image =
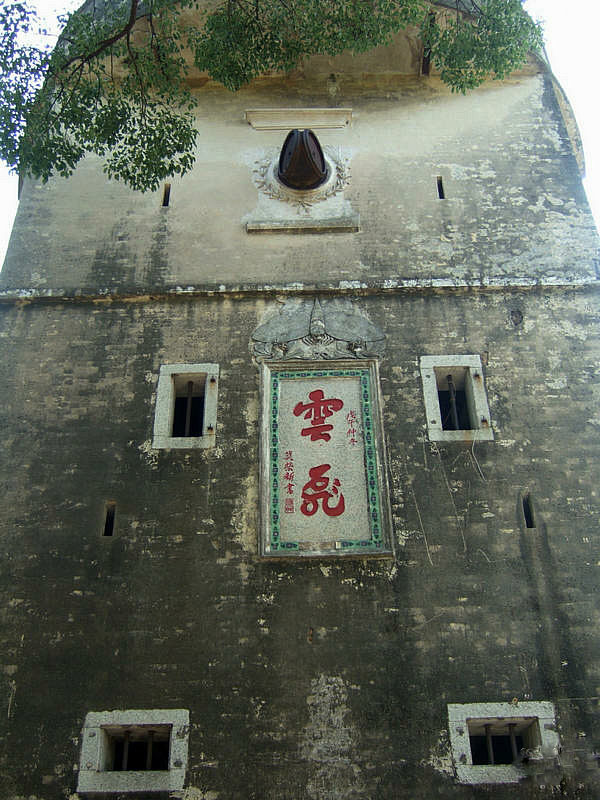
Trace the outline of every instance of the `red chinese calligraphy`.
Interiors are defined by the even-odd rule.
[[[294,513],[294,502],[293,498],[287,498],[285,499],[284,508],[284,512],[287,513]]]
[[[316,389],[308,394],[310,403],[306,403],[298,402],[293,411],[294,415],[298,417],[304,413],[304,419],[311,419],[310,427],[302,429],[301,436],[309,436],[312,441],[322,440],[329,441],[331,438],[329,431],[333,430],[333,425],[326,423],[326,420],[336,412],[343,408],[343,401],[336,398],[325,398],[324,392],[320,389]]]
[[[324,474],[331,468],[331,464],[324,464],[309,469],[310,480],[304,486],[302,492],[302,503],[300,509],[303,515],[310,516],[315,514],[319,508],[319,502],[326,515],[333,517],[341,515],[345,509],[344,495],[340,491],[340,481],[335,477],[329,490],[330,478]],[[331,506],[330,501],[335,498],[339,498],[336,505]]]
[[[357,433],[357,416],[355,411],[351,409],[346,416],[348,427],[346,434],[348,438],[351,445],[356,445],[357,441],[356,435]]]

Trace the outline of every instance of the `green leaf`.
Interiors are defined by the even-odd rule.
[[[363,52],[388,42],[393,34],[411,25],[419,28],[424,45],[445,82],[456,91],[466,92],[488,78],[502,78],[525,61],[530,51],[541,47],[541,29],[523,12],[520,0],[480,0],[478,5],[468,2],[472,13],[461,13],[420,0],[224,0],[211,12],[198,12],[198,0],[144,0],[143,15],[137,0],[118,0],[104,4],[102,15],[96,15],[89,1],[75,14],[61,16],[62,33],[56,46],[32,43],[32,35],[43,29],[29,0],[5,0],[0,6],[0,158],[15,170],[46,180],[55,174],[68,176],[89,152],[103,157],[105,174],[141,191],[153,190],[168,176],[185,173],[193,167],[197,133],[193,123],[196,101],[187,84],[190,51],[196,67],[234,91],[265,72],[293,70],[304,58],[319,54],[334,56],[344,51]],[[194,12],[199,23],[191,25],[189,12]]]

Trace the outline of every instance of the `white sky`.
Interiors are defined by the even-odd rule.
[[[573,107],[583,140],[586,163],[586,177],[584,184],[596,222],[600,228],[600,106],[597,101],[597,31],[600,26],[600,3],[596,0],[526,0],[525,8],[534,18],[543,20],[545,30],[546,48],[554,73],[565,91]],[[17,178],[8,174],[4,165],[0,165],[0,265],[3,260],[17,204]],[[82,0],[38,0],[38,6],[50,15],[79,5]]]
[[[525,8],[533,18],[543,20],[547,52],[553,72],[565,91],[574,110],[583,141],[586,165],[585,189],[598,227],[600,228],[600,107],[598,103],[597,76],[598,72],[597,31],[600,24],[600,3],[596,0],[525,0]]]

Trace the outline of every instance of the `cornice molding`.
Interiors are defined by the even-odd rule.
[[[352,118],[352,108],[264,108],[262,109],[246,109],[245,114],[245,120],[256,130],[288,130],[296,128],[302,129],[335,128],[344,128],[351,124]]]

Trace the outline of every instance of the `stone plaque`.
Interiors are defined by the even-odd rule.
[[[376,361],[329,362],[263,364],[262,479],[262,554],[268,557],[345,555],[378,556],[390,555],[389,504],[383,468],[384,461]]]

